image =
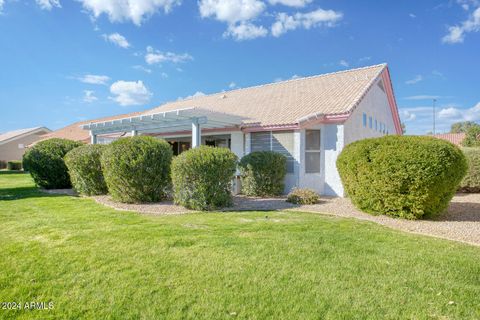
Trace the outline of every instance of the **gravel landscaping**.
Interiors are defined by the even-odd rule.
[[[260,211],[281,210],[298,211],[325,214],[349,218],[353,218],[375,222],[389,227],[409,232],[433,236],[472,244],[480,246],[480,194],[458,193],[452,200],[448,209],[444,214],[433,220],[407,220],[380,215],[376,216],[364,213],[355,208],[348,198],[322,197],[321,202],[315,205],[296,205],[286,202],[284,198],[262,198],[239,196],[234,196],[234,207],[225,208],[223,211]],[[196,212],[174,204],[170,201],[147,204],[128,204],[115,202],[111,200],[110,196],[94,196],[93,198],[96,202],[118,210],[133,211],[149,214],[160,215],[182,214]],[[61,189],[59,190],[41,190],[50,194],[75,195],[71,189]]]
[[[374,216],[358,211],[351,203],[349,199],[343,198],[334,198],[322,197],[321,203],[314,205],[305,205],[301,206],[287,203],[284,198],[259,198],[240,196],[234,197],[234,206],[223,211],[253,211],[276,210],[285,210],[309,212],[334,215],[341,217],[353,218],[375,222],[393,228],[409,232],[444,238],[468,243],[480,246],[480,194],[463,194],[459,193],[453,199],[447,211],[441,216],[433,220],[407,220],[382,216]],[[158,215],[191,213],[195,212],[176,205],[171,202],[166,202],[150,204],[124,204],[113,202],[109,196],[95,196],[94,199],[99,203],[120,210],[128,210]]]
[[[375,222],[386,226],[405,231],[415,233],[422,234],[464,242],[476,245],[480,245],[480,194],[466,194],[458,193],[452,200],[449,207],[445,213],[434,220],[408,220],[393,218],[386,216],[375,216],[361,212],[354,207],[348,199],[342,198],[322,198],[323,202],[319,204],[303,206],[296,208],[293,210],[320,213],[325,213],[343,217],[348,217]]]
[[[179,214],[196,212],[185,208],[181,206],[176,205],[171,201],[165,201],[157,203],[130,204],[124,203],[114,202],[110,196],[93,196],[92,198],[98,203],[102,204],[109,207],[119,210],[129,211],[133,211],[157,215],[164,215]]]

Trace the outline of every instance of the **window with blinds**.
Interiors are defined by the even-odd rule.
[[[287,158],[287,173],[294,173],[294,165],[295,161],[293,156],[294,150],[294,136],[293,131],[276,131],[274,132],[268,131],[266,132],[259,132],[251,133],[251,152],[260,151],[272,151],[277,152],[283,155]]]

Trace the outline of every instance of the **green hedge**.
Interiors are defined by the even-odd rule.
[[[172,178],[175,203],[179,204],[191,209],[198,210],[211,210],[232,205],[231,186],[231,182],[234,176],[236,170],[237,156],[227,148],[218,148],[202,146],[182,153],[173,160],[172,167]]]
[[[23,163],[24,169],[29,171],[33,179],[38,186],[49,189],[71,188],[71,183],[67,168],[64,162],[64,156],[71,150],[82,145],[82,143],[64,139],[54,138],[39,142],[27,150],[23,157]]]
[[[22,170],[22,161],[16,160],[12,160],[7,162],[7,170]]]
[[[6,169],[7,167],[7,162],[3,160],[0,160],[0,170],[2,169]]]
[[[69,151],[64,158],[66,165],[68,169],[72,184],[75,190],[81,194],[88,195],[98,195],[105,194],[108,192],[102,171],[100,157],[106,147],[105,145],[84,145]]]
[[[383,214],[410,219],[415,219],[438,214],[445,210],[456,191],[467,170],[467,162],[461,150],[449,142],[429,137],[411,136],[385,136],[387,137],[361,140],[346,146],[338,158],[337,165],[345,190],[355,206],[364,211],[374,214]]]
[[[241,173],[242,191],[243,194],[251,196],[275,196],[283,194],[284,190],[284,182],[286,173],[287,165],[286,157],[278,153],[270,151],[257,151],[244,156],[239,163],[239,168]]]
[[[155,202],[160,201],[165,198],[171,185],[170,178],[170,166],[173,155],[172,148],[166,141],[147,136],[136,136],[134,137],[122,138],[108,145],[101,157],[101,163],[104,177],[110,194],[114,200],[127,203]]]
[[[287,199],[286,201],[294,204],[298,204],[307,205],[316,204],[320,202],[320,197],[318,193],[313,190],[306,188],[295,188],[287,195]]]
[[[463,151],[467,159],[468,163],[468,169],[467,174],[460,184],[460,190],[464,192],[480,192],[480,148],[462,148]]]

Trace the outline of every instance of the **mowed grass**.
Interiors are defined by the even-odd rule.
[[[64,196],[49,196],[39,192],[33,185],[28,174],[0,174],[0,301],[45,301],[54,303],[54,310],[0,310],[0,318],[143,319],[480,319],[480,248],[449,241],[402,233],[371,223],[312,214],[276,212],[210,213],[158,217],[111,210],[88,199]]]

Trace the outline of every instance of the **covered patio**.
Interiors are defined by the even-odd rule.
[[[226,135],[216,138],[212,138],[212,133],[223,133],[231,131],[240,133],[242,141],[241,145],[243,146],[243,135],[240,130],[240,126],[246,118],[230,114],[223,113],[195,107],[124,118],[115,120],[85,124],[80,127],[85,130],[89,130],[90,134],[91,144],[97,144],[100,136],[106,136],[114,134],[134,136],[142,134],[166,137],[170,136],[175,138],[171,143],[173,148],[179,153],[187,148],[195,148],[201,145],[203,140],[204,144],[216,146],[231,147],[231,142]],[[210,135],[202,140],[202,131]],[[235,140],[239,140],[238,136]]]

